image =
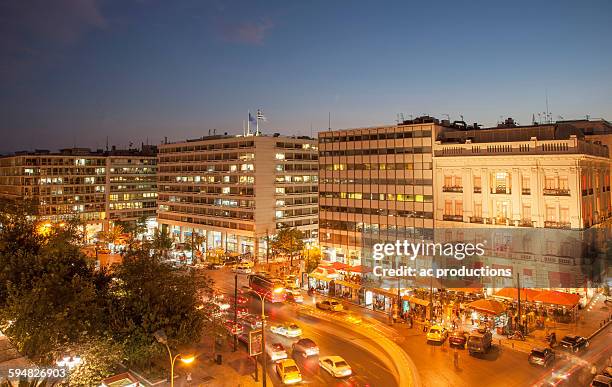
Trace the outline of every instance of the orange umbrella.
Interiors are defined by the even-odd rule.
[[[580,296],[576,294],[572,294],[553,290],[544,291],[533,299],[534,301],[549,304],[568,306],[572,307],[576,305],[580,300]]]
[[[480,299],[467,304],[467,307],[479,311],[483,313],[494,315],[498,315],[504,312],[506,308],[502,302],[492,299]]]

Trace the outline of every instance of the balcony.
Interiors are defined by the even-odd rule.
[[[472,192],[476,193],[480,193],[482,192],[482,188],[480,187],[474,187],[474,191]]]
[[[463,222],[463,216],[461,215],[443,215],[443,220],[448,221],[452,221]]]
[[[530,188],[522,188],[522,195],[530,195],[531,191]]]
[[[562,229],[571,229],[571,224],[568,222],[547,221],[546,221],[544,222],[544,226],[545,228]]]
[[[546,188],[548,189],[544,189],[543,194],[549,196],[570,196],[570,192],[569,189],[563,188]]]
[[[511,194],[511,190],[510,189],[502,188],[493,188],[495,189],[491,189],[491,193],[494,194]]]
[[[457,186],[445,186],[442,188],[443,192],[451,192],[462,193],[463,191],[463,187]]]
[[[483,219],[484,218],[480,217],[473,216],[469,218],[470,223],[478,223],[482,224],[483,223]]]
[[[533,220],[523,219],[519,221],[519,226],[522,227],[533,227]]]

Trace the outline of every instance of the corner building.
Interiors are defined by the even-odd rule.
[[[162,228],[167,228],[174,238],[180,241],[188,241],[193,233],[206,237],[206,248],[219,248],[240,253],[252,252],[259,258],[266,258],[266,241],[280,229],[286,227],[296,228],[304,232],[306,239],[317,238],[317,145],[315,140],[306,137],[264,136],[237,136],[219,135],[161,145],[158,156],[159,171],[158,176],[159,195],[158,202],[158,222]]]
[[[363,254],[366,247],[378,242],[399,239],[429,239],[433,237],[433,201],[432,146],[436,133],[440,127],[438,120],[430,117],[422,117],[396,125],[322,132],[319,133],[319,238],[324,260],[352,265],[372,265],[372,258]]]

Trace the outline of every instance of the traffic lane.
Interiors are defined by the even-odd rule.
[[[266,342],[279,342],[286,348],[289,355],[293,357],[303,374],[304,380],[310,384],[325,386],[342,385],[343,378],[335,378],[319,367],[317,355],[306,359],[300,354],[293,354],[291,350],[292,344],[301,338],[310,338],[319,346],[320,356],[341,355],[353,369],[353,374],[366,377],[373,386],[396,386],[395,378],[387,368],[374,356],[344,337],[341,339],[328,332],[340,329],[345,329],[327,321],[306,315],[297,315],[292,305],[266,303],[266,314],[269,320],[266,331]],[[270,325],[277,323],[295,323],[302,329],[303,333],[299,338],[289,338],[273,333],[269,329]],[[249,304],[250,312],[261,311],[260,301],[252,300]],[[354,339],[363,338],[359,335],[354,335]],[[270,367],[270,372],[275,373],[274,368]]]
[[[548,386],[552,385],[559,386],[588,385],[592,379],[591,368],[594,366],[598,374],[604,367],[608,365],[611,360],[612,352],[612,328],[609,326],[591,340],[588,348],[575,354],[571,354],[557,349],[555,350],[556,360],[552,368],[543,372],[535,384],[539,386]]]
[[[444,385],[449,386],[468,386],[491,383],[496,386],[524,386],[531,385],[541,372],[528,364],[527,359],[527,354],[516,351],[494,344],[489,353],[482,355],[470,356],[467,350],[458,348],[450,348],[447,338],[443,344],[435,343],[428,343],[424,334],[418,332],[415,327],[409,334],[405,334],[398,343],[413,360],[418,370],[424,386]],[[455,351],[459,360],[455,363]]]

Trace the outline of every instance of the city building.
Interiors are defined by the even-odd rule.
[[[45,150],[39,150],[32,152],[18,152],[13,155],[0,157],[0,199],[9,200],[32,200],[37,207],[37,216],[41,219],[57,222],[75,217],[85,223],[88,238],[108,227],[111,220],[133,220],[139,217],[154,219],[156,208],[156,148],[144,146],[142,150],[128,150],[92,151],[86,148],[77,148],[63,149],[56,153]]]
[[[365,248],[382,240],[431,238],[434,225],[432,146],[436,133],[442,129],[439,121],[430,117],[421,117],[397,125],[319,132],[319,240],[324,260],[352,265],[372,264],[371,254],[363,254]]]
[[[455,130],[448,128],[441,133],[433,147],[434,159],[435,191],[434,195],[436,228],[497,226],[536,227],[571,229],[585,229],[603,222],[612,216],[610,185],[610,166],[609,149],[605,146],[588,140],[581,129],[567,122],[541,125],[517,126],[510,120],[502,127],[482,129],[466,128]]]
[[[261,258],[266,256],[267,241],[281,228],[290,227],[303,231],[307,239],[315,239],[317,235],[317,141],[306,137],[284,137],[276,134],[272,136],[263,135],[249,136],[215,135],[181,142],[161,144],[158,156],[158,185],[159,189],[158,208],[158,221],[161,227],[169,230],[172,235],[181,242],[189,239],[193,232],[206,238],[206,247],[211,248],[220,248],[241,253],[252,252]]]

